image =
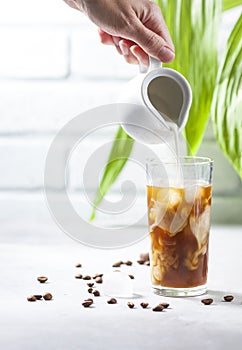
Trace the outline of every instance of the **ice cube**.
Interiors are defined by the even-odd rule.
[[[210,205],[206,206],[203,212],[199,217],[191,216],[190,217],[190,226],[191,230],[196,237],[200,246],[204,245],[203,244],[206,240],[209,233],[210,225]]]
[[[167,205],[158,201],[154,201],[154,207],[150,209],[150,217],[151,221],[153,219],[154,222],[151,227],[153,230],[153,227],[158,226],[162,220],[165,214],[167,209]]]
[[[173,207],[177,206],[181,203],[182,199],[182,196],[181,189],[170,188],[169,191],[169,207]]]
[[[186,187],[185,190],[185,199],[187,203],[189,203],[193,204],[195,200],[195,198],[196,198],[200,191],[199,192],[199,187],[196,185],[191,185],[193,186]]]
[[[133,297],[133,284],[131,279],[128,274],[125,273],[118,270],[116,271],[110,272],[109,274],[105,275],[103,282],[103,290],[105,295],[113,297],[119,297],[124,298]]]
[[[169,196],[169,188],[162,188],[158,190],[156,196],[156,200],[160,202],[160,203],[164,203],[168,202]]]

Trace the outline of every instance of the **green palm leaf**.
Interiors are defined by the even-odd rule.
[[[225,11],[231,9],[240,5],[242,5],[242,0],[223,0],[223,11]]]
[[[216,137],[219,144],[224,153],[232,163],[234,167],[242,178],[242,14],[236,24],[228,40],[226,54],[220,68],[218,78],[218,83],[215,90],[212,113]]]

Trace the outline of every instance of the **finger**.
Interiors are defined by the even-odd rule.
[[[131,38],[134,41],[148,54],[151,56],[156,58],[165,63],[170,62],[174,59],[175,55],[173,50],[171,49],[163,38],[149,29],[144,27],[141,23],[139,23],[134,27],[136,27]]]
[[[101,29],[99,27],[98,32],[100,39],[101,43],[107,45],[114,45],[114,44],[113,40],[112,35],[111,35],[107,33]]]
[[[116,36],[112,36],[112,39],[115,46],[118,52],[118,53],[122,55],[122,52],[119,45],[121,38]]]
[[[134,44],[133,42],[128,40],[122,39],[121,41],[120,39],[119,45],[123,55],[126,61],[127,62],[131,64],[138,64],[139,62],[136,56],[132,54],[131,47],[135,45]]]
[[[150,13],[154,15],[148,16],[148,19],[144,22],[143,23],[146,27],[154,32],[164,39],[165,42],[170,49],[174,52],[175,52],[174,45],[171,38],[169,31],[161,11],[158,5],[153,2],[151,3],[150,4],[151,8],[153,8],[153,12]]]
[[[138,45],[134,45],[132,46],[131,46],[130,50],[135,57],[136,57],[140,64],[145,66],[148,67],[149,65],[149,57],[146,52],[144,52]]]

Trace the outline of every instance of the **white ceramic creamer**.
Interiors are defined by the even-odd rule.
[[[144,72],[144,70],[127,84],[120,97],[119,102],[122,103],[122,126],[126,133],[141,143],[150,144],[157,144],[165,142],[171,137],[172,130],[171,126],[175,124],[180,132],[186,124],[192,99],[192,94],[190,86],[186,79],[179,73],[172,69],[161,67],[161,63],[153,58],[150,58],[150,65],[148,70]]]

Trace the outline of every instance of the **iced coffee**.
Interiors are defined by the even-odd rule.
[[[167,295],[179,295],[180,290],[182,295],[194,295],[201,294],[206,291],[206,287],[208,263],[208,249],[210,225],[211,196],[212,192],[211,184],[190,184],[179,187],[169,187],[147,186],[148,210],[148,216],[151,245],[150,260],[151,258],[151,275],[153,287],[159,290],[168,291]]]

